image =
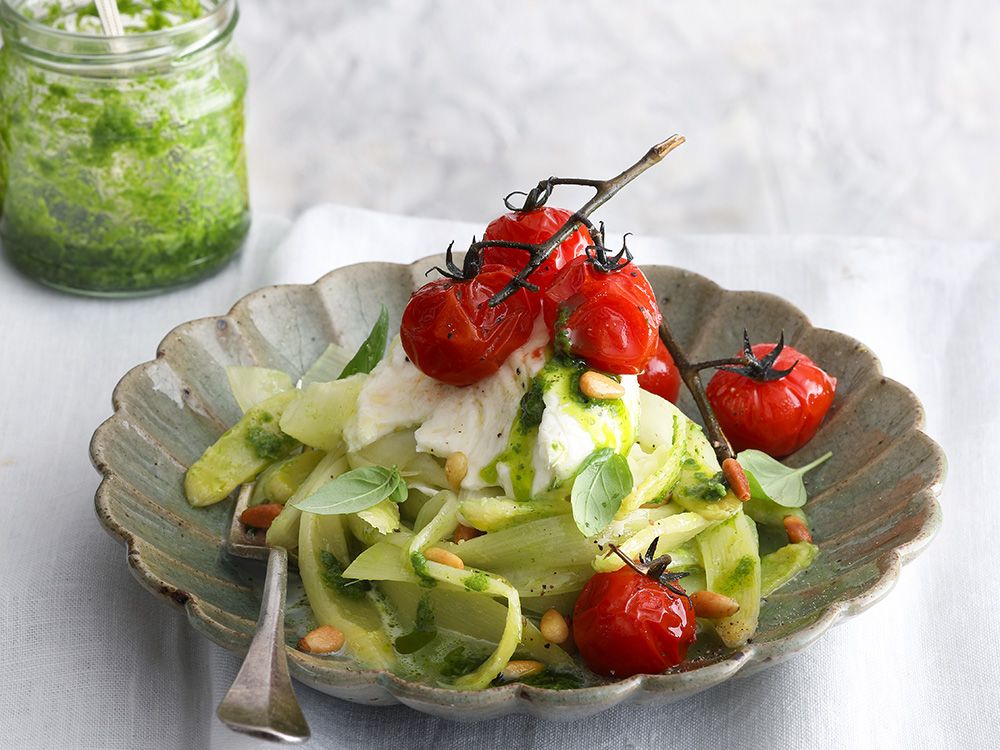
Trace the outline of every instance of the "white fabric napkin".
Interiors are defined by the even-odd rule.
[[[882,359],[887,374],[913,388],[926,405],[929,433],[943,443],[952,465],[943,496],[945,527],[925,554],[905,569],[896,590],[868,612],[827,634],[803,653],[783,664],[667,707],[624,706],[567,726],[518,715],[473,726],[434,719],[402,707],[374,708],[343,703],[299,685],[298,691],[314,734],[313,747],[346,748],[665,748],[669,747],[800,748],[994,748],[1000,746],[1000,721],[992,698],[1000,665],[1000,619],[994,606],[1000,557],[1000,525],[991,470],[1000,411],[992,382],[1000,361],[993,333],[1000,329],[996,292],[1000,285],[1000,256],[997,245],[811,237],[634,237],[629,241],[639,263],[671,263],[703,273],[726,287],[764,290],[784,296],[804,310],[817,325],[840,330],[867,343]],[[228,748],[271,747],[225,730],[213,715],[238,666],[239,660],[195,633],[180,614],[141,589],[127,572],[123,550],[98,527],[91,506],[97,479],[85,452],[91,432],[109,413],[110,390],[127,368],[150,357],[167,329],[193,317],[224,312],[239,296],[264,283],[310,282],[333,267],[362,260],[410,261],[443,250],[452,239],[462,249],[481,226],[393,216],[323,205],[302,215],[275,250],[275,242],[286,230],[280,221],[260,220],[243,259],[212,280],[172,294],[124,302],[85,300],[48,292],[0,267],[0,487],[8,516],[0,526],[0,667],[0,748]]]

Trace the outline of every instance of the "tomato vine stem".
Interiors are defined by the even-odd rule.
[[[479,255],[486,247],[504,247],[522,249],[530,252],[530,260],[512,279],[506,286],[490,299],[490,306],[497,306],[522,287],[530,288],[535,287],[528,280],[529,276],[542,265],[549,255],[582,224],[592,231],[594,226],[587,218],[597,209],[649,168],[656,164],[685,141],[683,136],[675,134],[650,148],[642,158],[615,177],[605,180],[598,180],[551,177],[541,181],[527,194],[521,210],[530,210],[545,203],[555,185],[574,185],[594,188],[595,194],[582,207],[569,217],[562,227],[546,241],[537,245],[497,240],[474,241],[467,252]],[[511,210],[510,194],[505,201]]]
[[[744,471],[736,459],[736,455],[718,420],[708,399],[700,373],[710,363],[692,363],[683,348],[673,335],[666,316],[664,314],[659,330],[660,339],[672,357],[684,383],[691,394],[702,417],[706,433],[722,468],[728,484],[742,501],[750,500],[749,485]]]

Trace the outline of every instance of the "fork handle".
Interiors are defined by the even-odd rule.
[[[230,689],[217,708],[217,717],[233,730],[277,741],[302,742],[309,738],[310,730],[298,703],[289,677],[284,640],[284,612],[288,559],[287,552],[283,547],[270,548],[261,608],[255,634],[243,663]]]

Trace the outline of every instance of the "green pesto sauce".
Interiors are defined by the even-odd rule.
[[[420,579],[421,585],[429,587],[436,585],[437,581],[432,577],[428,568],[426,558],[422,552],[416,551],[411,554],[410,558],[411,564],[415,573]]]
[[[266,460],[276,460],[284,457],[297,445],[297,441],[281,432],[275,426],[264,426],[273,420],[270,414],[265,414],[260,421],[265,424],[255,424],[248,427],[246,434],[246,442],[254,451],[258,458]]]
[[[72,74],[40,67],[11,44],[0,47],[0,234],[7,257],[24,273],[59,288],[108,295],[128,295],[165,288],[202,277],[221,267],[239,248],[250,226],[243,134],[246,70],[242,61],[222,43],[159,70],[104,77]],[[120,1],[128,32],[150,31],[188,21],[203,12],[194,0]],[[93,2],[66,12],[62,3],[30,3],[37,20],[63,30],[100,33]]]
[[[458,646],[447,653],[442,659],[438,667],[440,674],[447,678],[458,678],[474,672],[490,655],[486,652],[462,646]]]
[[[437,631],[434,613],[427,593],[418,601],[414,627],[412,631],[395,639],[394,648],[399,654],[412,654],[430,644],[437,637]]]
[[[533,455],[545,406],[544,397],[554,391],[560,403],[589,434],[597,447],[620,446],[620,452],[626,453],[635,439],[634,425],[622,400],[593,400],[583,394],[579,385],[582,374],[589,368],[581,361],[558,354],[548,361],[538,373],[522,398],[505,448],[494,461],[482,470],[481,479],[492,484],[498,481],[497,464],[503,464],[509,469],[515,500],[526,501],[532,499],[535,474]],[[547,490],[555,489],[560,483],[556,483]]]
[[[483,571],[477,571],[471,575],[467,576],[463,582],[465,588],[470,591],[478,592],[482,592],[486,590],[489,584],[488,576]]]
[[[736,593],[748,586],[757,569],[758,559],[752,556],[744,556],[719,580],[715,584],[713,588],[718,593],[729,595]]]
[[[320,574],[324,583],[332,593],[351,599],[357,600],[365,597],[367,591],[371,588],[369,582],[344,579],[343,574],[345,568],[333,554],[327,551],[321,551],[319,557],[321,567]]]
[[[583,681],[579,675],[568,672],[547,669],[539,674],[523,678],[518,681],[524,684],[536,687],[555,690],[574,689],[583,686]]]

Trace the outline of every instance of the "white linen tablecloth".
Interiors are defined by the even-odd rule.
[[[835,629],[793,660],[661,709],[624,706],[569,726],[517,716],[469,726],[431,718],[402,707],[372,708],[343,703],[300,686],[298,691],[314,733],[313,747],[350,748],[579,748],[981,748],[1000,748],[1000,720],[994,698],[1000,673],[1000,619],[997,605],[1000,520],[990,466],[997,457],[998,406],[1000,249],[997,245],[842,238],[717,236],[662,239],[635,237],[629,242],[640,263],[671,263],[703,273],[728,288],[759,289],[782,295],[803,309],[816,324],[858,337],[881,357],[886,374],[911,387],[926,405],[928,432],[945,446],[951,469],[942,497],[945,525],[926,553],[906,568],[896,589],[873,609]],[[142,300],[107,301],[76,298],[45,290],[0,265],[0,490],[6,516],[0,523],[0,748],[245,748],[265,745],[230,733],[215,720],[214,709],[238,668],[238,660],[193,631],[180,614],[141,589],[128,573],[122,548],[102,531],[91,508],[98,477],[89,464],[87,445],[94,428],[110,414],[110,391],[126,369],[153,356],[157,342],[174,324],[225,311],[240,296],[267,282],[309,282],[334,267],[360,259],[408,261],[443,249],[454,238],[459,247],[481,227],[322,206],[305,213],[274,252],[287,227],[279,220],[260,218],[244,256],[218,276],[196,287]]]

